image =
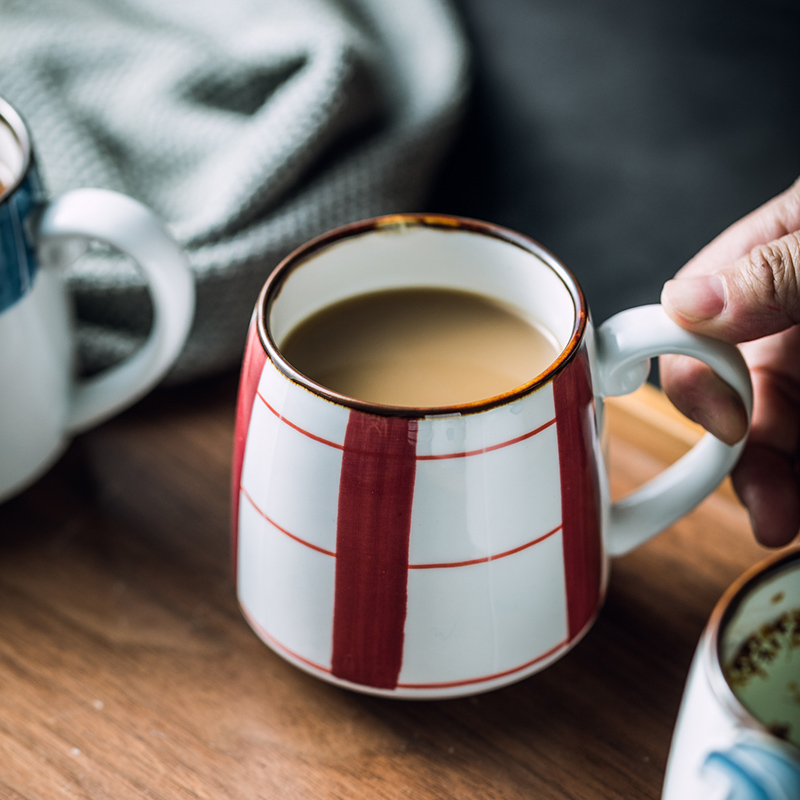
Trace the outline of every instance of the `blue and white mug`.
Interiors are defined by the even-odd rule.
[[[0,99],[0,501],[10,497],[36,479],[56,460],[73,434],[103,421],[141,397],[165,374],[183,346],[194,315],[194,284],[185,256],[151,211],[127,196],[101,189],[77,189],[48,202],[38,171],[29,132],[16,110]],[[101,242],[133,258],[147,278],[153,302],[154,320],[150,335],[141,348],[123,362],[89,379],[78,378],[75,369],[75,340],[68,292],[63,278],[64,268],[84,251],[90,242]]]
[[[670,753],[662,800],[797,800],[800,796],[800,548],[793,548],[756,565],[731,586],[718,603],[701,638],[688,679]]]

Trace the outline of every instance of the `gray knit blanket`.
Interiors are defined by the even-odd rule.
[[[45,181],[52,195],[81,186],[105,187],[126,193],[151,206],[186,251],[197,282],[197,314],[190,338],[169,380],[180,381],[226,369],[240,360],[248,321],[261,285],[279,260],[300,243],[332,227],[380,213],[419,210],[464,105],[468,75],[465,40],[447,0],[0,0],[0,92],[29,123]],[[91,372],[133,352],[149,329],[152,312],[148,294],[135,267],[115,255],[96,250],[71,266],[68,276],[75,299],[82,365]]]

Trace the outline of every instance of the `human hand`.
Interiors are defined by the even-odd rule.
[[[663,288],[661,302],[668,315],[683,328],[732,343],[739,343],[753,380],[754,406],[749,440],[732,475],[733,486],[749,512],[755,536],[765,546],[782,546],[792,541],[800,529],[800,179],[790,188],[730,227],[687,263]],[[739,440],[747,430],[746,414],[738,396],[705,365],[681,356],[668,356],[661,359],[662,387],[679,410],[729,444]]]

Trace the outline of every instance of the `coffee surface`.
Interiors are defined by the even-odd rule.
[[[300,323],[280,346],[288,362],[309,378],[331,390],[359,400],[395,406],[436,407],[473,402],[500,395],[532,380],[551,365],[560,351],[552,334],[509,307],[478,294],[446,289],[413,288],[388,290],[361,295],[329,306]]]

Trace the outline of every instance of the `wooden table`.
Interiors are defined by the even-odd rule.
[[[248,628],[238,609],[231,580],[229,545],[229,473],[237,374],[181,388],[161,390],[115,420],[79,438],[53,470],[29,490],[0,507],[0,796],[3,800],[235,798],[412,798],[583,799],[659,797],[674,722],[692,652],[712,606],[730,581],[766,553],[752,540],[746,514],[724,487],[680,523],[628,556],[615,560],[606,606],[595,628],[571,653],[542,673],[492,694],[440,702],[391,701],[352,694],[308,677],[268,650]],[[615,405],[610,413],[614,493],[625,493],[691,442],[696,432],[667,412],[656,390],[649,389]]]

